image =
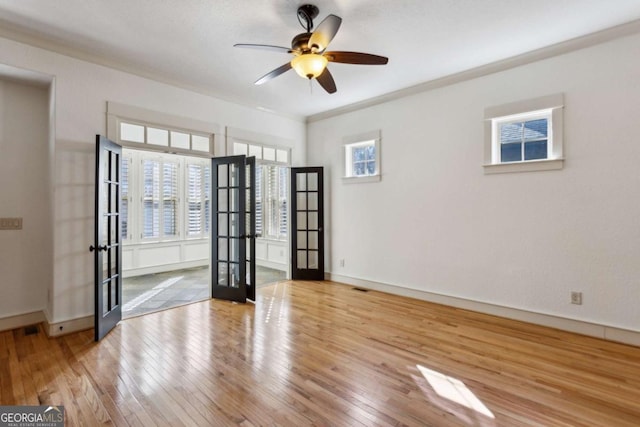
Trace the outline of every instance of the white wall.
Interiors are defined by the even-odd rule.
[[[47,291],[52,281],[51,244],[51,234],[49,227],[51,211],[49,201],[49,151],[48,147],[49,117],[49,96],[47,87],[30,85],[8,80],[0,80],[0,217],[23,217],[23,230],[0,230],[0,317],[5,317],[44,310],[46,306]]]
[[[305,124],[290,118],[263,112],[140,77],[16,42],[8,39],[0,38],[0,63],[29,70],[33,70],[53,76],[55,80],[55,160],[53,254],[53,299],[47,314],[51,323],[93,315],[93,258],[87,249],[93,240],[94,190],[94,140],[97,133],[106,134],[106,102],[112,101],[166,113],[219,124],[221,129],[228,126],[292,141],[292,156],[294,164],[301,165],[305,158]]]
[[[640,331],[640,142],[637,131],[640,114],[640,35],[635,35],[575,52],[308,124],[308,164],[326,166],[327,270],[333,274],[360,279],[636,331]],[[565,169],[558,171],[488,175],[483,174],[483,118],[484,108],[560,92],[565,93]],[[381,128],[382,178],[380,183],[342,184],[341,138]],[[583,306],[569,304],[572,289],[585,293]]]

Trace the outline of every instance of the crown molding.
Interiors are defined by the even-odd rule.
[[[463,82],[557,56],[600,44],[640,32],[640,19],[631,22],[579,37],[488,64],[409,87],[345,106],[308,116],[305,122],[310,123],[316,122],[343,114],[360,110],[421,93]]]
[[[304,123],[306,118],[302,115],[291,114],[267,109],[260,106],[252,106],[231,97],[225,97],[205,87],[188,84],[180,80],[169,78],[152,70],[134,66],[111,57],[99,55],[52,40],[43,35],[35,34],[15,25],[0,19],[0,36],[13,41],[49,51],[69,57],[98,65],[113,69],[199,94],[211,97],[246,108],[250,108],[262,112]]]

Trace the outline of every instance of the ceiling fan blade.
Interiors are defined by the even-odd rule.
[[[248,48],[264,50],[275,51],[283,53],[290,53],[292,49],[285,47],[271,45],[255,44],[244,44],[240,43],[238,44],[234,44],[234,47],[243,48]]]
[[[326,91],[330,94],[335,93],[337,90],[335,82],[331,74],[326,67],[323,72],[316,79],[321,86]]]
[[[352,64],[373,65],[384,65],[388,63],[388,58],[386,57],[370,54],[357,52],[339,51],[333,51],[331,52],[325,52],[323,55],[331,62]]]
[[[275,69],[263,76],[254,83],[256,85],[260,85],[267,82],[291,69],[292,67],[290,62],[287,63]]]
[[[317,52],[321,52],[325,50],[327,46],[335,36],[341,24],[342,19],[336,15],[330,14],[316,27],[309,40],[308,45],[311,48],[315,47]]]

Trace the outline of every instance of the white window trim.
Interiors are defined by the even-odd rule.
[[[226,155],[224,139],[220,137],[220,128],[217,124],[155,111],[129,105],[107,101],[107,137],[125,147],[150,151],[174,153],[184,155],[210,158],[214,156],[222,156]],[[210,142],[210,148],[208,152],[167,146],[155,145],[146,143],[122,141],[120,137],[120,122],[167,130],[181,132],[209,138]]]
[[[342,183],[362,183],[379,182],[381,179],[381,130],[376,130],[360,134],[350,136],[343,138],[342,153],[342,164],[343,172]],[[359,144],[368,145],[373,141],[375,148],[375,155],[376,169],[374,175],[360,176],[352,176],[350,171],[351,161],[351,156],[350,149]]]
[[[489,174],[554,170],[562,169],[564,165],[564,159],[563,155],[564,149],[563,126],[564,94],[555,94],[548,96],[491,107],[485,109],[484,150],[484,173]],[[548,159],[542,159],[500,163],[499,145],[497,130],[499,124],[511,121],[522,120],[528,120],[546,115],[550,119],[549,128]]]

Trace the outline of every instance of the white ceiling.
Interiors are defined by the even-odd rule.
[[[289,54],[233,48],[233,43],[258,43],[289,46],[294,35],[303,32],[296,17],[296,8],[308,1],[288,0],[0,0],[0,27],[8,34],[64,52],[250,106],[303,117],[335,109],[508,58],[618,25],[640,19],[640,0],[312,0],[320,10],[316,25],[330,13],[343,17],[342,25],[329,50],[350,50],[389,56],[389,64],[385,66],[329,64],[339,91],[329,96],[315,82],[311,85],[291,71],[261,86],[253,86],[255,80],[289,60]]]

